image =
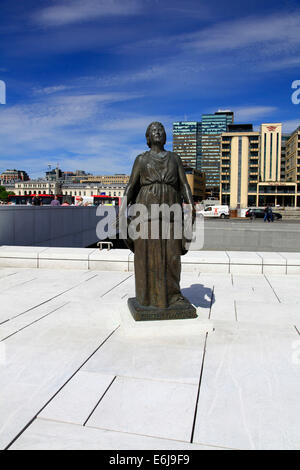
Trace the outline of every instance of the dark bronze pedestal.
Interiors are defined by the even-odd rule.
[[[185,301],[174,304],[167,308],[148,307],[140,305],[135,298],[129,298],[128,301],[128,305],[131,313],[135,321],[142,321],[165,320],[186,319],[197,318],[196,310],[187,300]]]

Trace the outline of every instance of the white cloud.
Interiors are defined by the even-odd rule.
[[[264,69],[267,71],[284,70],[292,68],[299,68],[300,66],[300,56],[295,56],[297,57],[292,57],[286,58],[279,60],[273,60],[265,64]]]
[[[250,106],[246,107],[234,108],[235,118],[236,121],[249,121],[266,116],[268,116],[273,113],[277,111],[277,107],[271,106]]]
[[[48,163],[56,163],[58,160],[63,168],[71,170],[82,169],[94,172],[125,172],[129,171],[134,157],[146,148],[144,133],[148,119],[152,120],[152,116],[140,117],[140,121],[144,124],[139,127],[130,121],[132,116],[123,115],[124,122],[131,123],[127,128],[121,120],[105,130],[105,123],[111,121],[116,112],[112,108],[113,104],[134,99],[140,95],[132,93],[101,93],[90,95],[44,95],[37,101],[29,105],[6,106],[0,109],[0,131],[1,151],[0,166],[3,170],[8,166],[20,166],[33,175],[42,175],[46,168]],[[137,150],[137,142],[140,138],[141,145]]]
[[[141,3],[136,0],[63,0],[65,1],[56,2],[56,4],[40,10],[35,13],[34,20],[42,26],[60,26],[92,20],[99,17],[133,15],[140,11]]]
[[[202,51],[213,51],[236,50],[255,45],[267,43],[272,46],[275,52],[278,44],[283,45],[286,50],[295,45],[300,45],[300,37],[299,33],[300,27],[300,13],[299,10],[292,13],[278,14],[266,16],[244,18],[228,22],[220,23],[195,33],[183,36],[185,47],[192,47]]]
[[[63,91],[73,88],[65,85],[58,85],[56,86],[46,87],[42,88],[38,88],[34,89],[34,94],[41,95],[48,95],[56,93]]]

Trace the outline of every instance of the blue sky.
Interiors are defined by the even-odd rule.
[[[172,148],[172,122],[178,120],[201,120],[201,114],[223,109],[232,109],[236,114],[236,122],[283,122],[285,131],[294,130],[300,123],[300,105],[291,104],[292,82],[300,79],[300,6],[298,1],[267,1],[173,0],[0,0],[0,80],[5,81],[7,88],[7,105],[0,105],[0,170],[13,167],[26,169],[33,178],[42,175],[49,165],[59,162],[62,169],[69,170],[83,169],[98,174],[106,174],[130,171],[135,156],[146,149],[144,134],[147,124],[158,119],[165,124],[168,137],[167,148]]]

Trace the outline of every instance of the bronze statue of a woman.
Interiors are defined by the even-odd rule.
[[[149,225],[148,237],[137,238],[129,244],[134,254],[136,297],[128,300],[129,308],[135,320],[149,320],[195,318],[196,310],[187,299],[182,296],[180,289],[181,255],[186,253],[184,246],[184,234],[179,238],[174,236],[174,220],[170,222],[170,236],[167,240],[162,236],[160,227],[159,237],[151,238],[151,206],[164,204],[170,207],[177,204],[182,215],[182,202],[190,204],[193,209],[193,221],[195,217],[195,211],[191,191],[187,181],[180,157],[174,153],[163,149],[167,137],[162,123],[154,122],[147,127],[146,138],[150,150],[137,156],[132,171],[125,193],[127,205],[142,204],[148,209],[149,218],[143,222]],[[162,219],[158,222],[162,225]],[[122,207],[121,212],[126,209]]]

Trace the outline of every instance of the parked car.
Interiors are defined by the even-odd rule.
[[[212,206],[209,206],[202,210],[198,212],[201,214],[205,217],[218,217],[223,219],[227,217],[229,217],[229,209],[228,205],[216,205]]]
[[[260,218],[264,218],[265,214],[265,212],[264,208],[249,208],[246,212],[245,216],[248,217],[250,217],[252,219]],[[282,219],[282,215],[280,213],[274,212],[273,213],[272,212],[274,221],[275,220],[278,220]]]

